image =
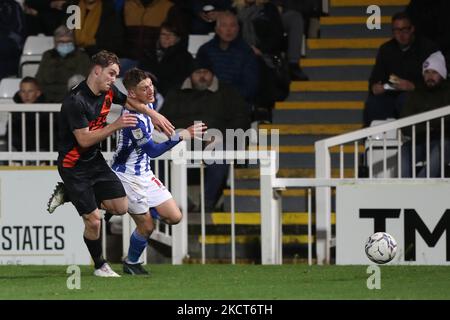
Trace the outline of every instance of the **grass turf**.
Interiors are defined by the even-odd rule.
[[[133,277],[125,275],[120,278],[99,278],[92,275],[93,267],[81,266],[81,290],[69,290],[66,285],[67,279],[70,275],[66,273],[67,266],[0,266],[0,299],[162,299],[166,300],[203,299],[253,299],[257,300],[292,299],[450,299],[450,266],[381,266],[381,289],[369,290],[366,284],[368,279],[367,266],[318,266],[294,265],[272,266],[250,265],[153,265],[148,267],[152,275],[143,277]],[[113,265],[114,270],[121,271],[121,265]]]

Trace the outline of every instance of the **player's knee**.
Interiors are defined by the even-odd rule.
[[[154,230],[154,228],[153,224],[147,224],[143,226],[142,226],[141,230],[140,234],[141,233],[147,237],[149,238]]]
[[[146,222],[137,224],[137,229],[140,235],[150,238],[151,235],[154,230],[154,224],[150,221]]]
[[[100,220],[96,218],[93,218],[85,220],[85,225],[89,232],[96,233],[100,232],[101,226],[101,220]]]
[[[127,203],[115,203],[107,210],[109,211],[116,215],[123,215],[127,213],[128,208]]]

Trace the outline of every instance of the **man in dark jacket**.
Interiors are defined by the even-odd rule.
[[[68,91],[67,86],[68,80],[74,75],[78,74],[86,77],[89,71],[90,63],[89,57],[86,53],[75,46],[74,40],[73,31],[68,29],[64,24],[56,29],[54,34],[55,48],[44,52],[44,53],[37,72],[36,77],[44,94],[49,102],[62,102],[65,96]]]
[[[414,91],[407,94],[406,101],[401,113],[401,117],[405,117],[443,107],[450,105],[450,83],[447,79],[447,72],[445,59],[441,52],[439,51],[432,54],[423,64],[423,76],[425,84],[417,87]],[[441,173],[441,119],[430,121],[430,177],[440,177]],[[416,162],[422,162],[427,160],[426,147],[426,131],[425,122],[416,126]],[[402,177],[411,177],[413,164],[411,163],[412,149],[412,142],[410,141],[404,144],[402,148]],[[445,117],[445,159],[444,163],[448,163],[450,159],[450,116]],[[426,165],[417,173],[417,177],[426,177]],[[404,134],[411,137],[411,130],[404,130]]]
[[[239,94],[236,89],[220,80],[214,75],[211,65],[208,61],[196,60],[193,65],[192,72],[190,76],[184,82],[180,89],[172,89],[167,95],[161,111],[162,114],[171,119],[176,128],[184,128],[187,124],[191,125],[195,121],[201,121],[206,124],[209,130],[215,129],[220,131],[225,138],[227,129],[241,129],[246,130],[250,124],[250,115],[245,101]],[[227,178],[228,172],[228,164],[210,164],[205,171],[205,206],[207,211],[212,211],[221,194]],[[215,141],[225,145],[226,141]],[[219,147],[214,149],[218,151]]]
[[[438,50],[437,46],[432,42],[426,38],[415,36],[415,30],[410,19],[406,13],[397,13],[392,18],[392,22],[393,38],[381,46],[378,52],[375,64],[369,79],[369,95],[365,105],[364,116],[364,125],[368,127],[373,120],[383,120],[389,118],[398,118],[405,96],[404,92],[413,91],[415,87],[423,82],[421,71],[422,69],[422,64],[429,55]]]
[[[237,18],[232,12],[223,12],[217,17],[216,34],[215,38],[201,46],[196,56],[201,60],[210,60],[214,73],[220,81],[231,85],[236,88],[250,105],[254,102],[255,97],[258,86],[259,70],[256,57],[249,45],[239,37],[239,26]]]

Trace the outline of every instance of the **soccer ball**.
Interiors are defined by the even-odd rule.
[[[397,243],[395,239],[389,234],[384,232],[377,232],[369,237],[365,245],[365,251],[368,258],[372,261],[379,264],[384,264],[390,261],[395,257],[397,249]]]

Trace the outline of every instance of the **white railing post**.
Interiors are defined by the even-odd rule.
[[[260,196],[261,218],[261,262],[263,265],[272,264],[282,264],[282,247],[281,198],[275,189],[277,166],[276,151],[270,151],[265,153],[261,152],[260,154],[266,154],[268,157],[260,157]]]
[[[131,225],[131,220],[132,220],[129,214],[126,214],[122,216],[122,250],[123,248],[122,255],[122,259],[126,259],[124,258],[127,257],[128,253],[130,239],[131,233],[132,235],[131,229],[132,223]]]
[[[183,215],[182,220],[176,225],[172,225],[172,264],[182,264],[184,259],[188,253],[188,222],[187,187],[188,189],[187,180],[187,165],[186,161],[187,157],[187,150],[185,142],[181,142],[171,150],[171,179],[170,183],[171,187],[171,192]]]
[[[330,264],[330,251],[331,229],[331,191],[330,187],[316,187],[316,244],[317,264]],[[320,178],[327,179],[331,178],[331,162],[328,147],[322,140],[315,143],[315,174],[316,178]]]

